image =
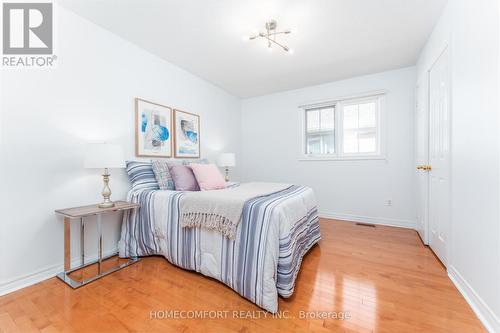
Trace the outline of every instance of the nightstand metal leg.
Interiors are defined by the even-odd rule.
[[[84,242],[85,228],[84,221],[83,217],[81,218],[80,219],[80,237],[81,255],[81,265],[83,266],[85,263],[85,249]]]
[[[64,219],[64,271],[69,271],[71,268],[71,238],[70,225],[71,221],[70,218],[66,217]]]
[[[101,214],[98,214],[97,217],[97,223],[99,239],[98,242],[98,274],[100,275],[102,272],[102,261],[103,257],[102,254],[103,250],[102,233],[102,218]]]

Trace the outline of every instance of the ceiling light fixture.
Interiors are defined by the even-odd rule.
[[[266,39],[269,51],[271,51],[274,44],[280,47],[285,51],[289,53],[293,53],[293,49],[292,49],[287,46],[282,44],[276,40],[277,35],[287,34],[291,34],[292,30],[290,29],[282,31],[277,31],[277,24],[276,20],[271,20],[265,24],[265,32],[255,33],[245,38],[247,40],[254,40],[258,38],[262,38]]]

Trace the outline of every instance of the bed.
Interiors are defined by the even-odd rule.
[[[278,295],[287,298],[293,294],[295,282],[303,258],[310,248],[320,240],[319,218],[313,191],[308,187],[292,185],[284,190],[264,196],[250,199],[244,205],[241,219],[234,240],[214,231],[201,228],[185,228],[180,225],[179,204],[186,192],[145,189],[133,189],[129,191],[127,200],[140,204],[139,210],[124,213],[119,250],[120,257],[133,257],[155,255],[162,255],[171,263],[184,269],[195,271],[218,280],[227,285],[242,296],[264,309],[274,313],[278,312]]]

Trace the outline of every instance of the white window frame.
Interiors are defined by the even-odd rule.
[[[301,148],[299,160],[304,161],[353,160],[386,160],[386,154],[386,91],[378,91],[350,96],[336,98],[331,100],[306,104],[299,106],[299,111],[301,126]],[[343,153],[343,106],[346,105],[359,103],[365,101],[372,101],[377,99],[377,151],[372,153]],[[326,107],[335,107],[335,129],[335,154],[306,154],[307,145],[306,111]]]

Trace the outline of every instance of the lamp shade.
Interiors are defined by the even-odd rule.
[[[123,151],[122,147],[120,145],[104,143],[94,143],[87,145],[84,163],[84,168],[125,168],[125,163]]]
[[[235,154],[233,153],[224,153],[220,155],[217,161],[218,165],[224,167],[232,167],[236,165],[235,162]]]

